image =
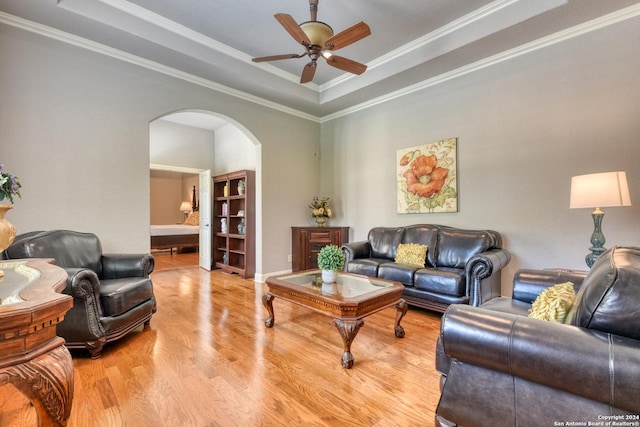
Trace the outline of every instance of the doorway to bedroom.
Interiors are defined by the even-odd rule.
[[[203,265],[203,257],[211,253],[209,220],[205,231],[200,226],[199,235],[189,237],[184,229],[199,218],[200,198],[208,199],[200,191],[211,191],[200,183],[200,173],[210,170],[213,176],[237,170],[247,169],[256,171],[256,182],[259,178],[259,145],[247,131],[227,117],[203,110],[187,110],[167,114],[149,123],[150,171],[150,202],[151,248],[154,256],[180,258],[180,265]],[[256,227],[261,219],[258,204],[259,194],[257,194]],[[200,250],[203,234],[207,237],[204,250]],[[256,241],[256,256],[259,256],[259,247]],[[206,213],[206,202],[200,213]],[[197,221],[193,232],[198,233]],[[153,237],[159,233],[167,237]],[[168,229],[158,231],[159,227]]]

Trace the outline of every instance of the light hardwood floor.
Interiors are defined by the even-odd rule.
[[[393,333],[395,309],[391,308],[367,317],[352,346],[355,364],[349,371],[341,367],[342,341],[330,318],[278,299],[274,299],[275,325],[270,329],[264,326],[266,312],[260,299],[266,285],[217,272],[208,272],[197,267],[197,254],[174,254],[156,253],[156,269],[152,274],[158,309],[147,331],[141,328],[118,342],[107,345],[100,360],[91,360],[82,353],[73,353],[75,391],[69,427],[172,426],[434,426],[434,412],[439,396],[439,377],[434,366],[435,343],[439,330],[440,314],[411,307],[402,321],[407,336],[399,340]],[[0,426],[35,426],[35,412],[26,399],[10,385],[0,386]]]

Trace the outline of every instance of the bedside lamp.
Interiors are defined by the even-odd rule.
[[[184,217],[183,221],[187,219],[188,213],[191,211],[192,207],[190,203],[186,201],[185,201],[183,202],[182,202],[179,210],[183,212],[184,213]]]
[[[572,177],[571,183],[570,202],[570,208],[596,208],[592,213],[594,224],[594,229],[591,239],[592,247],[590,247],[591,254],[588,254],[585,259],[588,266],[591,267],[595,261],[605,250],[604,246],[605,238],[601,229],[601,225],[604,214],[600,207],[631,206],[630,194],[628,187],[626,173],[623,171],[576,176]]]

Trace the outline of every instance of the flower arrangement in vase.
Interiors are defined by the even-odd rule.
[[[16,196],[21,197],[20,192],[21,185],[20,181],[16,176],[4,171],[4,165],[0,162],[0,202],[6,199],[12,204],[0,204],[0,252],[4,250],[11,245],[16,236],[16,229],[5,217],[7,211],[13,207],[13,197]],[[4,272],[0,271],[0,278],[4,276]]]
[[[21,197],[20,192],[21,184],[19,178],[9,173],[4,171],[4,165],[0,162],[0,202],[4,200],[4,199],[8,199],[11,204],[13,204],[13,197],[16,196]]]
[[[341,248],[335,245],[327,245],[322,247],[318,254],[317,261],[318,266],[322,271],[322,277],[323,283],[331,283],[336,282],[337,272],[343,269],[345,261],[345,256]]]
[[[322,227],[332,215],[332,211],[330,205],[330,198],[326,197],[322,197],[314,196],[314,197],[311,203],[308,207],[311,209],[312,215],[318,226]]]

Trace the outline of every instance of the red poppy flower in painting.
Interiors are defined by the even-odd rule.
[[[430,197],[439,192],[442,188],[449,173],[449,169],[437,166],[437,157],[433,154],[429,156],[420,155],[413,160],[403,175],[407,183],[407,191],[420,197]]]

